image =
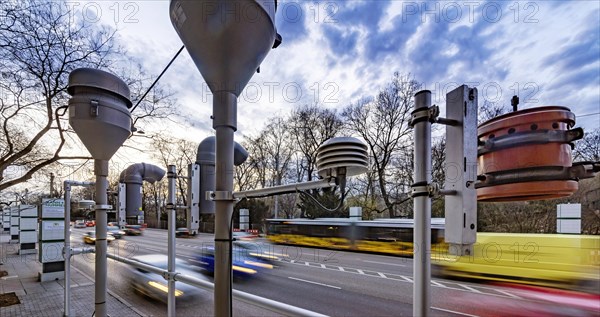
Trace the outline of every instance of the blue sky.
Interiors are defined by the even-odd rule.
[[[600,126],[600,1],[445,1],[441,2],[368,0],[364,1],[280,1],[276,18],[278,31],[283,37],[283,44],[268,55],[261,65],[261,73],[255,75],[238,100],[238,136],[258,131],[272,115],[288,113],[295,105],[318,102],[324,107],[340,109],[361,98],[373,95],[390,80],[394,72],[409,73],[426,88],[434,92],[434,102],[444,109],[446,92],[463,83],[478,87],[480,101],[500,102],[508,108],[513,94],[520,95],[522,109],[553,104],[567,106],[578,116],[578,125],[590,130]],[[126,48],[138,56],[150,73],[158,74],[182,44],[169,21],[168,1],[108,2],[81,2],[82,6],[100,13],[101,22],[117,28]],[[212,100],[208,89],[187,52],[180,56],[161,81],[177,94],[187,119],[182,124],[190,136],[190,127],[199,133],[191,140],[200,140],[211,133],[210,117]]]

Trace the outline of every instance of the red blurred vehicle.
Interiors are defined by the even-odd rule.
[[[578,291],[545,287],[520,284],[492,283],[497,287],[504,292],[510,293],[514,298],[484,296],[466,292],[454,300],[460,300],[463,305],[470,308],[469,312],[477,315],[490,317],[513,316],[521,316],[525,317],[534,316],[559,317],[571,317],[575,316],[586,317],[600,317],[600,294],[580,292]]]
[[[94,220],[90,220],[92,221],[87,221],[86,223],[86,227],[94,227],[96,224]]]

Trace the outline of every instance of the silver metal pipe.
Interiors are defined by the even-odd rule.
[[[95,210],[96,218],[96,238],[95,245],[96,249],[95,260],[95,317],[107,317],[106,297],[107,291],[107,213],[106,208],[108,200],[107,194],[108,184],[107,175],[108,177],[108,160],[97,160],[95,162],[96,188],[95,186],[96,201],[96,206]]]
[[[213,127],[216,131],[215,172],[215,191],[233,196],[234,165],[234,133],[236,129],[237,105],[237,96],[231,92],[222,91],[213,93]],[[215,200],[215,264],[214,279],[215,283],[214,296],[214,314],[218,317],[232,317],[232,235],[231,220],[233,215],[234,199],[225,199]]]
[[[414,248],[413,269],[414,273],[413,296],[413,316],[426,316],[430,315],[430,309],[431,297],[430,293],[431,273],[430,260],[431,238],[431,199],[427,193],[414,197],[414,205],[413,209],[414,213]],[[427,120],[423,120],[414,124],[414,137],[415,141],[414,160],[414,181],[415,185],[423,186],[431,183],[431,123]],[[426,89],[415,94],[414,98],[415,106],[415,112],[420,110],[427,109],[431,106],[431,92]]]
[[[321,180],[313,181],[294,184],[282,185],[259,189],[248,190],[244,191],[234,192],[233,197],[237,199],[246,198],[254,198],[267,196],[290,192],[331,187],[336,187],[335,179],[323,179]]]
[[[64,231],[64,243],[63,254],[65,262],[64,267],[64,316],[66,317],[70,316],[70,299],[71,295],[70,288],[70,258],[71,254],[70,233],[70,217],[71,209],[70,211],[71,187],[69,181],[64,181],[64,202],[65,206],[64,225],[65,226]]]
[[[232,292],[234,299],[259,307],[287,316],[311,316],[320,317],[325,315],[298,307],[275,301],[237,290],[233,290]],[[126,258],[111,254],[107,257],[117,261],[123,263],[157,274],[164,276],[169,271]],[[174,279],[177,281],[208,290],[214,290],[215,286],[214,284],[202,279],[183,274],[177,274]]]
[[[71,186],[89,186],[95,184],[92,182],[82,182],[65,180],[63,184],[64,192],[65,215],[64,216],[64,240],[63,255],[65,263],[64,266],[64,279],[65,283],[64,290],[64,316],[66,317],[70,316],[70,310],[71,304],[70,299],[71,295],[70,288],[70,268],[71,256],[73,253],[71,249],[70,236],[71,231],[70,228],[70,219],[71,207],[70,203],[71,197]]]
[[[175,165],[169,165],[167,169],[168,187],[167,207],[168,217],[168,263],[167,270],[170,277],[176,271],[175,250],[176,211],[176,201],[175,197],[176,189],[176,183],[177,173]],[[169,317],[176,317],[175,281],[169,277],[168,281],[168,295],[167,308]]]

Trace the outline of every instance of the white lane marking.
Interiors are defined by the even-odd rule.
[[[402,278],[407,281],[412,283],[413,281],[413,280],[405,276],[399,276]]]
[[[405,267],[406,265],[391,263],[382,262],[366,260],[363,260],[363,262],[379,264],[381,264],[393,266]]]
[[[477,293],[484,293],[480,291],[469,286],[462,284],[456,284],[470,291]]]
[[[338,267],[339,271],[345,272],[344,271],[346,270],[342,267]]]
[[[437,282],[433,280],[431,280],[431,283],[439,287],[446,288],[447,286],[443,284]]]
[[[324,264],[320,264],[321,268],[326,269],[327,268]]]
[[[143,249],[153,251],[155,252],[159,252],[163,251],[158,249],[145,247],[145,248]]]
[[[518,296],[502,290],[496,289],[493,290],[495,291],[508,296],[513,298],[520,299],[522,298]]]
[[[359,274],[365,274],[363,270],[360,269],[356,269]]]
[[[15,278],[18,278],[18,275],[13,275],[15,276],[5,276],[1,278],[0,279],[1,280],[7,280]]]
[[[314,284],[319,285],[336,289],[341,289],[341,287],[339,287],[331,285],[321,283],[307,280],[291,277],[287,277],[290,279],[299,281]]]
[[[387,278],[387,276],[382,273],[378,272],[377,272],[379,276],[383,278]]]
[[[474,315],[466,313],[459,312],[451,310],[439,308],[437,307],[430,307],[433,309],[441,311],[447,312],[464,316],[475,317],[479,317],[478,315]]]

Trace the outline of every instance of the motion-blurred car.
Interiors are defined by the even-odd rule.
[[[246,249],[234,247],[232,251],[232,261],[233,277],[237,279],[247,279],[257,275],[261,271],[272,269],[273,265],[262,259],[251,255]],[[209,275],[213,275],[215,267],[214,265],[215,261],[215,249],[211,247],[208,248],[205,248],[201,254],[190,261],[194,265],[203,273]]]
[[[113,236],[114,236],[115,239],[120,239],[125,235],[126,235],[125,231],[121,230],[119,227],[113,226],[108,226],[107,228],[107,232]]]
[[[90,231],[83,235],[83,239],[84,243],[89,244],[95,244],[96,239],[96,235],[94,231]],[[115,238],[115,237],[110,234],[107,234],[107,243],[109,244],[116,239]]]
[[[242,240],[249,241],[254,239],[258,237],[258,235],[256,234],[251,233],[247,232],[238,231],[234,232],[233,233],[233,238],[236,240]]]
[[[185,238],[190,238],[191,236],[189,229],[184,227],[182,227],[176,229],[176,234],[175,232],[176,237]]]
[[[288,255],[276,252],[271,244],[264,244],[248,241],[233,241],[234,248],[243,249],[245,250],[246,254],[258,258],[267,263],[272,264],[288,257]]]
[[[563,289],[534,286],[518,284],[502,283],[495,283],[490,285],[500,292],[512,295],[511,297],[499,296],[486,296],[478,293],[466,292],[458,292],[452,299],[453,302],[459,301],[469,312],[479,316],[534,316],[557,317],[575,316],[584,317],[595,317],[600,316],[600,295],[596,294]]]
[[[85,223],[86,227],[94,227],[95,225],[95,221],[93,220],[89,221],[88,221]]]
[[[124,229],[122,230],[127,234],[125,235],[135,236],[142,235],[143,231],[142,226],[138,225],[126,225]]]
[[[86,225],[84,220],[76,220],[74,224],[74,228],[86,228]]]
[[[118,227],[119,226],[117,222],[108,222],[107,226],[117,226]]]
[[[135,291],[149,297],[165,302],[168,300],[168,286],[167,282],[161,275],[138,268],[130,266],[130,274],[128,274],[132,286]],[[180,282],[176,282],[175,293],[177,300],[189,300],[202,295],[203,291],[197,287]],[[167,270],[168,258],[166,255],[158,254],[152,254],[150,255],[144,255],[133,257],[132,260]],[[179,259],[176,259],[176,272],[205,280],[206,278],[198,274],[191,269],[187,263]]]

